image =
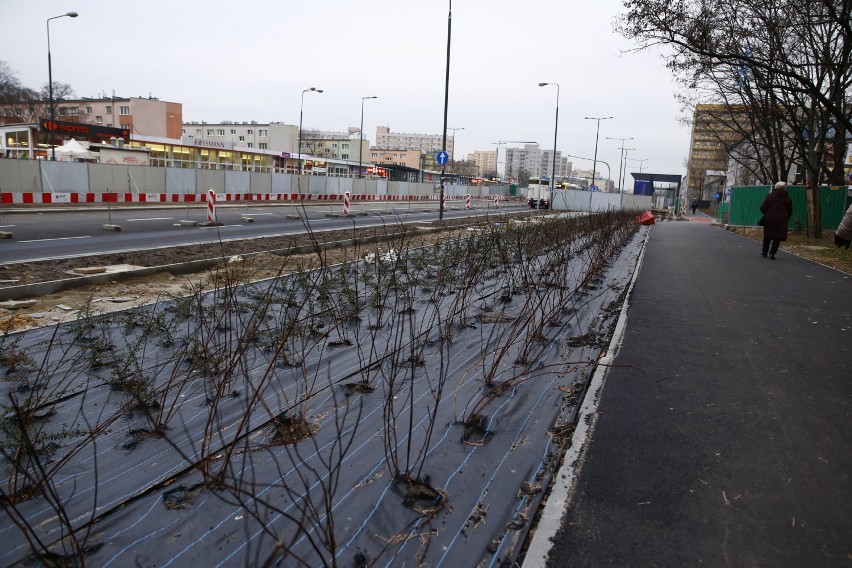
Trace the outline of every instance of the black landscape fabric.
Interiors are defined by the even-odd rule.
[[[227,266],[216,289],[117,314],[84,313],[80,319],[59,326],[3,336],[3,498],[0,563],[10,565],[39,554],[42,559],[80,557],[97,566],[267,565],[368,565],[493,566],[517,560],[541,500],[570,440],[579,402],[598,357],[606,347],[648,230],[631,222],[635,214],[605,213],[550,223],[499,226],[423,249],[396,248],[336,266],[292,266],[290,275],[262,282],[242,283]]]

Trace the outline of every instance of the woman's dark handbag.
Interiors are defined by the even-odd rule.
[[[757,225],[760,226],[765,226],[765,215],[762,215],[758,221],[757,220]]]

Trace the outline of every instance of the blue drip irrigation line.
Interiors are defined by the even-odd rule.
[[[519,425],[515,435],[512,440],[511,449],[524,432],[525,427],[529,422],[536,411],[543,398],[549,391],[554,379],[552,379],[542,385],[543,387],[536,402],[531,408],[523,422]],[[510,449],[504,455],[499,464],[494,469],[491,476],[477,499],[477,504],[493,483],[502,467],[512,453]],[[457,539],[458,539],[464,526],[463,522],[457,530],[453,538],[444,553],[436,564],[436,568],[442,565]],[[537,471],[545,461],[541,459],[535,470]],[[492,557],[492,563],[497,558],[496,555]],[[469,516],[468,514],[464,520],[466,521]]]
[[[449,490],[450,481],[455,478],[458,473],[466,464],[470,459],[481,447],[473,446],[469,451],[459,468],[456,468],[445,481],[443,487]],[[510,396],[506,398],[502,404],[497,407],[497,411],[495,411],[494,415],[512,400],[517,391],[517,387],[513,387]],[[402,551],[411,539],[407,539],[399,547],[394,555],[386,566],[391,566],[393,561]],[[482,491],[477,499],[479,501],[487,490],[487,484],[485,489]],[[409,532],[409,537],[413,535],[417,526]],[[488,424],[489,428],[494,419],[493,415]],[[441,442],[443,442],[449,432],[449,428],[446,435],[442,438]],[[433,449],[437,449],[437,444]]]

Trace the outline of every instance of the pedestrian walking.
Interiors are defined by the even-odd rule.
[[[760,211],[764,214],[763,219],[764,234],[761,255],[774,260],[781,241],[787,240],[788,232],[788,223],[792,213],[792,202],[788,194],[785,182],[777,182],[772,190],[760,206]]]
[[[692,203],[692,210],[694,216],[698,207],[698,201],[696,198]]]
[[[852,205],[850,205],[835,232],[835,245],[838,247],[845,246],[848,250],[852,241]]]

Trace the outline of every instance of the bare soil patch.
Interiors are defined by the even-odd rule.
[[[189,275],[174,275],[165,270],[152,275],[135,277],[98,284],[92,284],[36,298],[33,304],[22,307],[0,307],[0,332],[24,330],[74,320],[82,314],[107,313],[168,300],[186,295],[194,291],[211,289],[221,283],[224,277],[233,282],[255,281],[274,277],[310,262],[340,263],[368,253],[383,254],[390,248],[404,242],[406,246],[425,246],[447,235],[446,231],[463,231],[484,221],[460,219],[426,223],[418,226],[398,225],[329,231],[245,240],[226,241],[217,243],[135,251],[29,263],[13,263],[0,265],[0,287],[39,283],[71,278],[100,267],[156,267],[209,259],[221,259],[221,265]],[[352,239],[362,240],[369,238],[386,238],[384,242],[330,248],[320,251],[320,246]],[[283,250],[317,245],[316,253],[282,255]],[[440,232],[427,231],[423,228],[440,228]]]

